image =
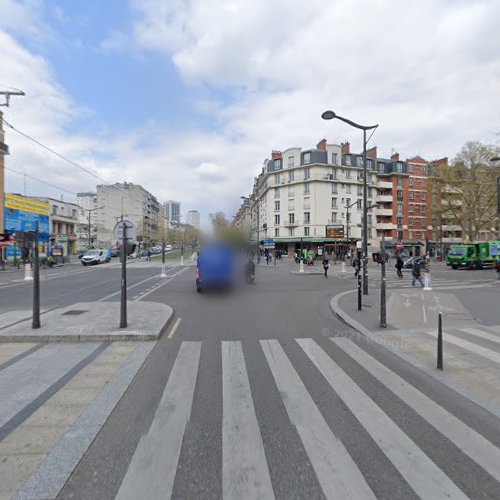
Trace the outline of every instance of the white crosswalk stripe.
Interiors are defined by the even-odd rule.
[[[309,464],[326,498],[352,499],[375,498],[376,486],[365,476],[348,449],[350,445],[335,434],[308,389],[312,379],[304,379],[295,365],[297,358],[291,358],[277,339],[259,340],[270,375],[269,384],[273,385],[286,411],[287,418],[302,445]],[[272,473],[266,440],[270,435],[263,433],[252,391],[252,380],[247,369],[249,361],[245,356],[244,345],[239,341],[223,341],[220,345],[221,353],[222,433],[221,446],[222,496],[225,500],[274,499],[277,492]],[[372,448],[392,462],[408,486],[421,498],[446,499],[468,498],[455,482],[458,478],[445,471],[391,417],[389,413],[358,385],[314,339],[295,339],[301,350],[294,348],[314,373],[328,383],[330,391],[341,399],[350,412],[373,440]],[[202,342],[182,342],[150,429],[139,441],[119,490],[118,499],[147,498],[168,498],[172,496],[177,468],[182,467],[181,450],[194,401],[196,384],[201,375],[199,371]],[[363,367],[369,377],[373,377],[405,405],[413,410],[439,433],[444,441],[449,441],[493,478],[500,483],[500,448],[390,369],[348,338],[331,338],[332,342],[350,359]]]
[[[222,342],[223,404],[222,442],[223,450],[223,498],[234,498],[243,499],[248,498],[273,499],[274,495],[268,469],[262,440],[254,408],[242,350],[241,342]]]
[[[461,328],[460,331],[464,332],[469,334],[495,343],[500,344],[500,336],[487,332],[485,332],[477,328]]]
[[[183,438],[186,425],[189,420],[195,387],[201,348],[201,342],[183,342],[181,346],[148,434],[140,440],[129,467],[116,498],[126,500],[170,498],[172,491]]]

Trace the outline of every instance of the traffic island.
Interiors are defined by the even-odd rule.
[[[37,329],[31,329],[31,317],[25,319],[0,331],[0,343],[11,342],[74,342],[149,341],[158,340],[167,328],[173,316],[173,309],[165,304],[144,301],[127,303],[128,317],[128,326],[124,329],[119,328],[120,313],[120,301],[111,302],[77,303],[68,307],[52,310],[41,316],[41,327]]]

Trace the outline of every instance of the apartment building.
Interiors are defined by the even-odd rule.
[[[169,200],[163,203],[164,215],[165,219],[167,220],[169,224],[177,225],[181,223],[181,203],[173,200]]]
[[[290,148],[284,151],[273,151],[270,159],[265,160],[261,173],[255,178],[251,200],[251,218],[255,242],[271,237],[279,249],[291,255],[302,247],[316,251],[320,249],[330,254],[344,254],[350,246],[354,246],[362,237],[363,189],[363,155],[351,153],[349,143],[341,144],[328,144],[324,138],[312,149]],[[376,173],[374,169],[374,160],[367,158],[368,205],[372,206],[376,193]],[[372,208],[368,216],[368,243],[375,243]]]
[[[96,240],[97,236],[97,193],[91,192],[84,192],[80,193],[77,193],[77,204],[79,205],[78,216],[78,223],[77,234],[79,247],[88,246],[92,246]]]
[[[50,247],[59,246],[63,248],[63,255],[72,255],[76,253],[77,249],[77,236],[78,216],[79,208],[78,204],[48,197],[32,197],[41,201],[48,203],[49,207],[50,246]]]
[[[118,244],[113,235],[113,227],[122,216],[134,224],[137,231],[137,242],[147,247],[155,244],[160,241],[161,224],[160,205],[155,197],[140,185],[124,182],[111,185],[97,185],[97,235],[98,245],[102,247],[112,247]]]
[[[189,210],[187,214],[187,224],[192,226],[196,228],[196,229],[200,229],[200,213],[196,210]]]

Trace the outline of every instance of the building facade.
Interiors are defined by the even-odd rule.
[[[79,207],[76,203],[68,202],[47,197],[34,197],[37,199],[48,203],[49,208],[50,240],[50,248],[58,247],[62,248],[63,255],[74,255],[77,251],[77,237],[78,217]]]
[[[189,210],[187,214],[187,224],[192,226],[196,228],[196,229],[200,229],[200,213],[196,210]]]
[[[140,185],[124,182],[111,185],[97,185],[97,241],[99,246],[109,248],[120,244],[114,239],[113,229],[122,216],[134,224],[137,231],[137,243],[147,247],[158,243],[161,238],[161,222],[160,205],[155,197]]]
[[[164,212],[165,218],[169,224],[181,224],[181,203],[173,200],[169,200],[164,203]]]
[[[97,237],[97,194],[92,192],[83,192],[77,194],[77,202],[79,206],[78,217],[78,231],[77,229],[78,245],[80,249],[85,246],[92,247]]]

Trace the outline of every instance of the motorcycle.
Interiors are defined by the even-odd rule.
[[[255,280],[255,264],[252,262],[247,264],[245,268],[245,278],[247,283],[249,284],[253,284]]]

